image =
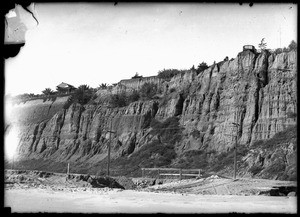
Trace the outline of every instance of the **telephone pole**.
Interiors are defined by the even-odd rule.
[[[110,160],[111,144],[111,133],[115,133],[116,132],[112,131],[112,120],[111,118],[110,126],[110,130],[106,132],[109,132],[109,137],[108,150],[108,154],[107,169],[107,176],[111,175],[110,174]]]
[[[238,128],[239,124],[238,123],[234,123],[232,122],[229,124],[233,124],[237,128],[235,137],[234,152],[234,173],[233,177],[234,181],[236,179],[237,169],[237,144]],[[230,136],[235,136],[230,134],[225,134],[225,135]]]
[[[236,179],[237,167],[237,144],[238,128],[239,124],[235,123],[230,123],[237,127],[235,138],[234,153],[234,180]]]
[[[108,151],[108,155],[107,170],[107,176],[111,175],[110,174],[110,158],[111,144],[111,134],[112,126],[112,122],[111,120],[110,127],[109,136]]]
[[[237,136],[236,134],[235,139],[234,154],[234,181],[236,179],[237,167]]]

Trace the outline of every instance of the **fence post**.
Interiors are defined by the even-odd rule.
[[[67,178],[65,179],[69,179],[70,178],[69,171],[69,164],[68,162],[67,169]]]
[[[182,178],[182,169],[180,167],[180,181]]]
[[[200,177],[201,173],[200,175],[201,170],[199,168],[199,174],[198,172],[199,179]]]
[[[158,169],[158,178],[160,178],[160,169]]]
[[[142,176],[144,179],[144,168],[142,168]]]

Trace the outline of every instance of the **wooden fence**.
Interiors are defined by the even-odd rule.
[[[201,175],[201,169],[190,169],[172,168],[141,168],[142,170],[142,177],[145,177],[145,171],[157,171],[157,174],[160,179],[160,176],[179,176],[180,179],[182,179],[182,177],[187,176],[196,177],[200,177]],[[176,173],[165,173],[167,172],[171,172],[171,171]]]

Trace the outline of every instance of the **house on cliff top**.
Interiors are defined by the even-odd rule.
[[[256,52],[256,50],[255,46],[251,45],[244,45],[243,47],[243,51],[245,51],[249,50],[255,52]]]
[[[63,82],[62,83],[56,86],[57,91],[61,93],[70,93],[76,89],[74,86]]]

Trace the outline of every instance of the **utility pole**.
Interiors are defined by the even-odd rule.
[[[67,175],[69,175],[69,162],[67,165]]]
[[[111,133],[112,129],[112,121],[111,119],[110,126],[109,136],[108,151],[108,155],[107,170],[107,176],[111,175],[110,174],[110,159],[111,145],[111,135],[112,131]]]
[[[111,133],[115,133],[116,132],[112,131],[112,120],[111,118],[110,126],[110,130],[106,132],[109,132],[109,136],[108,151],[108,155],[107,170],[107,176],[111,175],[110,174],[110,160],[111,144]]]
[[[238,123],[234,123],[232,122],[229,124],[233,124],[237,128],[235,137],[234,152],[234,173],[233,177],[234,181],[236,179],[237,169],[237,144],[238,128],[239,124]],[[228,134],[224,134],[228,136],[234,136],[229,134]]]
[[[237,167],[237,136],[236,134],[235,139],[234,154],[234,181],[236,179]]]
[[[231,123],[236,126],[236,134],[235,139],[234,154],[234,180],[236,179],[237,167],[237,144],[238,128],[239,124],[235,123]]]

